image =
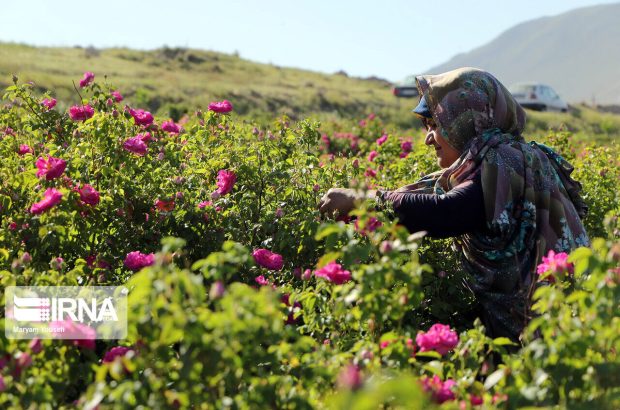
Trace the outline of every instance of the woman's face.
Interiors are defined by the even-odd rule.
[[[425,144],[430,146],[432,145],[435,149],[436,154],[438,158],[438,163],[440,167],[447,168],[455,162],[460,156],[460,152],[455,149],[447,143],[447,142],[441,135],[439,128],[433,119],[426,119],[424,122],[427,132]]]

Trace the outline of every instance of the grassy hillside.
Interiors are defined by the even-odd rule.
[[[121,91],[128,101],[164,115],[168,111],[193,109],[200,106],[205,107],[210,101],[227,98],[232,102],[237,113],[254,115],[262,113],[284,113],[297,117],[313,111],[333,112],[346,116],[387,109],[398,109],[398,101],[391,95],[389,83],[378,79],[363,80],[349,77],[344,74],[331,75],[250,62],[233,55],[198,50],[165,48],[152,51],[138,51],[126,49],[41,48],[15,44],[0,44],[0,85],[8,85],[11,73],[15,73],[24,81],[34,80],[40,87],[52,90],[55,97],[66,104],[79,98],[70,85],[72,80],[77,82],[86,70],[94,72],[99,80],[104,76]]]
[[[72,80],[77,84],[84,71],[93,71],[99,82],[106,76],[108,82],[120,91],[130,105],[151,110],[162,116],[177,119],[184,113],[207,107],[209,101],[227,99],[233,103],[236,113],[256,121],[272,121],[275,116],[286,114],[295,119],[311,116],[325,121],[345,119],[358,120],[373,112],[378,114],[386,124],[406,130],[411,129],[417,130],[419,123],[410,112],[416,101],[409,99],[398,99],[391,94],[391,85],[384,80],[352,78],[343,73],[330,75],[304,70],[250,62],[237,56],[201,50],[163,48],[151,51],[141,51],[126,49],[111,49],[34,47],[25,45],[0,43],[0,87],[4,88],[11,83],[11,75],[15,74],[23,81],[34,81],[40,91],[50,90],[62,110],[79,101],[79,96],[71,85]],[[620,135],[620,115],[601,112],[579,105],[566,114],[528,112],[527,138],[534,138],[550,129],[564,128],[576,134],[577,139],[592,139],[604,143],[617,140]]]

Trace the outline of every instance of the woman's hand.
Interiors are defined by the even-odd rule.
[[[346,215],[354,208],[357,201],[361,201],[367,198],[375,197],[376,191],[369,191],[366,193],[358,190],[343,188],[330,188],[327,192],[321,199],[318,206],[321,213],[326,213],[332,217],[337,210],[339,215]]]

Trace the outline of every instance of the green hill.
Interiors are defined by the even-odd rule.
[[[457,55],[445,63],[429,69],[428,73],[438,73],[464,66],[480,67],[491,72],[507,85],[523,81],[535,81],[549,84],[569,103],[585,102],[603,104],[620,104],[620,78],[617,73],[620,62],[620,2],[576,9],[556,16],[544,17],[522,23],[510,28],[488,43],[469,52]]]
[[[40,92],[50,90],[53,97],[57,98],[61,110],[80,101],[71,81],[77,84],[84,71],[93,71],[99,83],[106,81],[120,91],[129,105],[150,110],[162,116],[177,119],[184,113],[191,113],[198,108],[205,109],[210,101],[228,99],[233,103],[236,114],[250,118],[254,121],[272,121],[274,117],[284,114],[296,119],[312,116],[323,120],[340,119],[358,120],[373,112],[378,114],[387,125],[405,130],[413,129],[417,132],[419,123],[410,112],[416,100],[395,98],[391,93],[391,83],[377,78],[366,79],[349,77],[345,73],[327,74],[248,61],[237,56],[208,51],[179,48],[165,48],[149,51],[141,51],[122,48],[109,49],[37,47],[8,43],[0,43],[0,89],[10,85],[12,74],[18,75],[20,81],[33,81]],[[620,137],[620,115],[600,112],[580,105],[566,114],[528,112],[527,134],[532,138],[549,129],[563,128],[574,132],[578,139],[594,139],[604,143]]]
[[[336,113],[343,116],[363,115],[373,111],[398,110],[400,102],[391,94],[390,82],[379,79],[350,78],[343,73],[333,75],[251,62],[234,55],[180,48],[164,48],[151,51],[139,51],[127,49],[57,48],[0,43],[0,86],[8,86],[14,72],[23,81],[33,81],[43,89],[49,89],[55,97],[66,104],[80,99],[71,86],[71,81],[78,82],[84,71],[93,71],[100,82],[105,75],[108,81],[120,90],[130,103],[164,114],[169,111],[188,110],[206,106],[211,100],[229,99],[239,114],[287,114],[293,117],[300,117],[312,112]]]

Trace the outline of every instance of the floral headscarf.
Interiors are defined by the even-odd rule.
[[[464,267],[472,277],[470,285],[485,311],[486,325],[494,336],[506,336],[516,340],[527,320],[526,316],[534,269],[548,250],[563,252],[590,243],[580,219],[586,215],[587,208],[580,195],[581,185],[570,177],[573,167],[550,148],[534,142],[527,144],[521,135],[525,122],[525,112],[501,83],[489,73],[475,68],[462,68],[442,74],[417,77],[419,91],[424,97],[444,139],[462,154],[449,168],[429,175],[399,191],[420,192],[442,194],[462,183],[480,176],[485,206],[486,229],[466,234],[456,239],[455,246],[461,250]]]

